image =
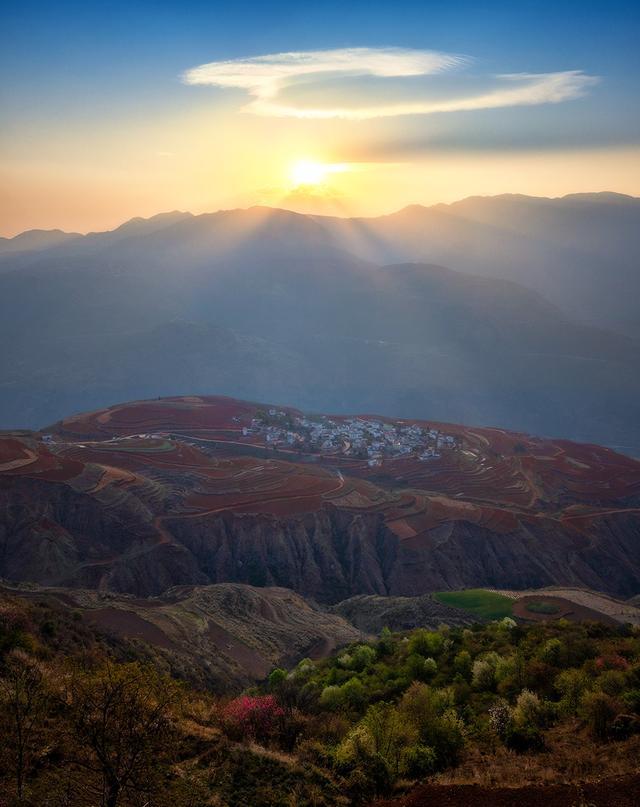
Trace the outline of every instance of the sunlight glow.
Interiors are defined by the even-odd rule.
[[[289,178],[291,185],[295,188],[302,186],[315,186],[320,185],[326,181],[327,175],[334,173],[340,173],[349,170],[349,166],[345,164],[327,164],[304,159],[301,159],[292,164],[289,171]]]

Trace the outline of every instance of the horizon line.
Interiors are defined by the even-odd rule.
[[[473,194],[459,198],[451,202],[437,202],[430,204],[412,202],[387,212],[376,215],[341,215],[337,213],[305,213],[290,208],[257,203],[243,207],[221,208],[200,213],[193,213],[188,210],[165,210],[146,216],[134,216],[123,221],[109,229],[80,231],[63,229],[59,227],[34,227],[19,231],[11,235],[0,235],[0,240],[9,242],[29,233],[57,233],[82,238],[93,235],[111,233],[134,221],[147,222],[159,217],[175,214],[180,214],[197,218],[225,213],[242,212],[258,209],[262,209],[289,213],[308,218],[323,218],[349,220],[375,220],[400,213],[411,208],[431,209],[442,206],[449,207],[474,199],[524,198],[534,200],[557,201],[575,197],[611,196],[640,201],[640,196],[614,191],[587,191],[569,193],[558,196],[544,196],[510,192],[498,194]]]

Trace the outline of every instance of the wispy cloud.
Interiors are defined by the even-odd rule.
[[[285,100],[286,89],[301,80],[329,78],[335,83],[336,78],[371,77],[387,80],[437,75],[468,66],[473,62],[469,57],[433,51],[398,48],[351,48],[318,51],[292,52],[208,63],[188,70],[182,77],[186,84],[244,89],[253,99],[243,107],[243,111],[265,116],[319,119],[340,118],[354,120],[363,120],[381,117],[475,110],[563,102],[581,97],[599,80],[579,70],[545,73],[529,73],[507,74],[489,77],[486,82],[487,89],[477,88],[472,94],[450,87],[445,97],[430,98],[416,88],[414,97],[388,103],[328,103],[324,105],[306,105],[300,99],[293,102]]]

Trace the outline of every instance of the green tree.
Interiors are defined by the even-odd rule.
[[[442,648],[444,640],[443,634],[437,632],[429,631],[425,629],[419,629],[414,631],[409,640],[408,649],[408,654],[417,654],[425,657],[438,655]]]
[[[570,669],[562,672],[557,676],[554,682],[554,687],[561,697],[560,705],[562,710],[567,714],[573,715],[577,713],[581,698],[584,692],[589,688],[590,684],[588,675],[582,669]]]

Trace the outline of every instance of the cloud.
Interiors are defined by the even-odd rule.
[[[208,63],[188,70],[182,77],[186,84],[245,89],[252,99],[241,111],[265,116],[316,119],[341,118],[351,120],[361,120],[402,115],[416,115],[556,103],[575,99],[584,95],[599,80],[579,70],[544,73],[521,73],[492,76],[485,80],[486,89],[477,88],[471,93],[450,86],[445,97],[430,98],[427,93],[414,90],[415,97],[385,103],[374,100],[371,104],[345,103],[308,106],[300,100],[287,102],[284,97],[287,89],[302,81],[329,79],[335,84],[336,78],[373,77],[385,81],[434,76],[469,66],[472,60],[467,57],[434,51],[399,48],[349,48],[319,51],[291,52]]]

